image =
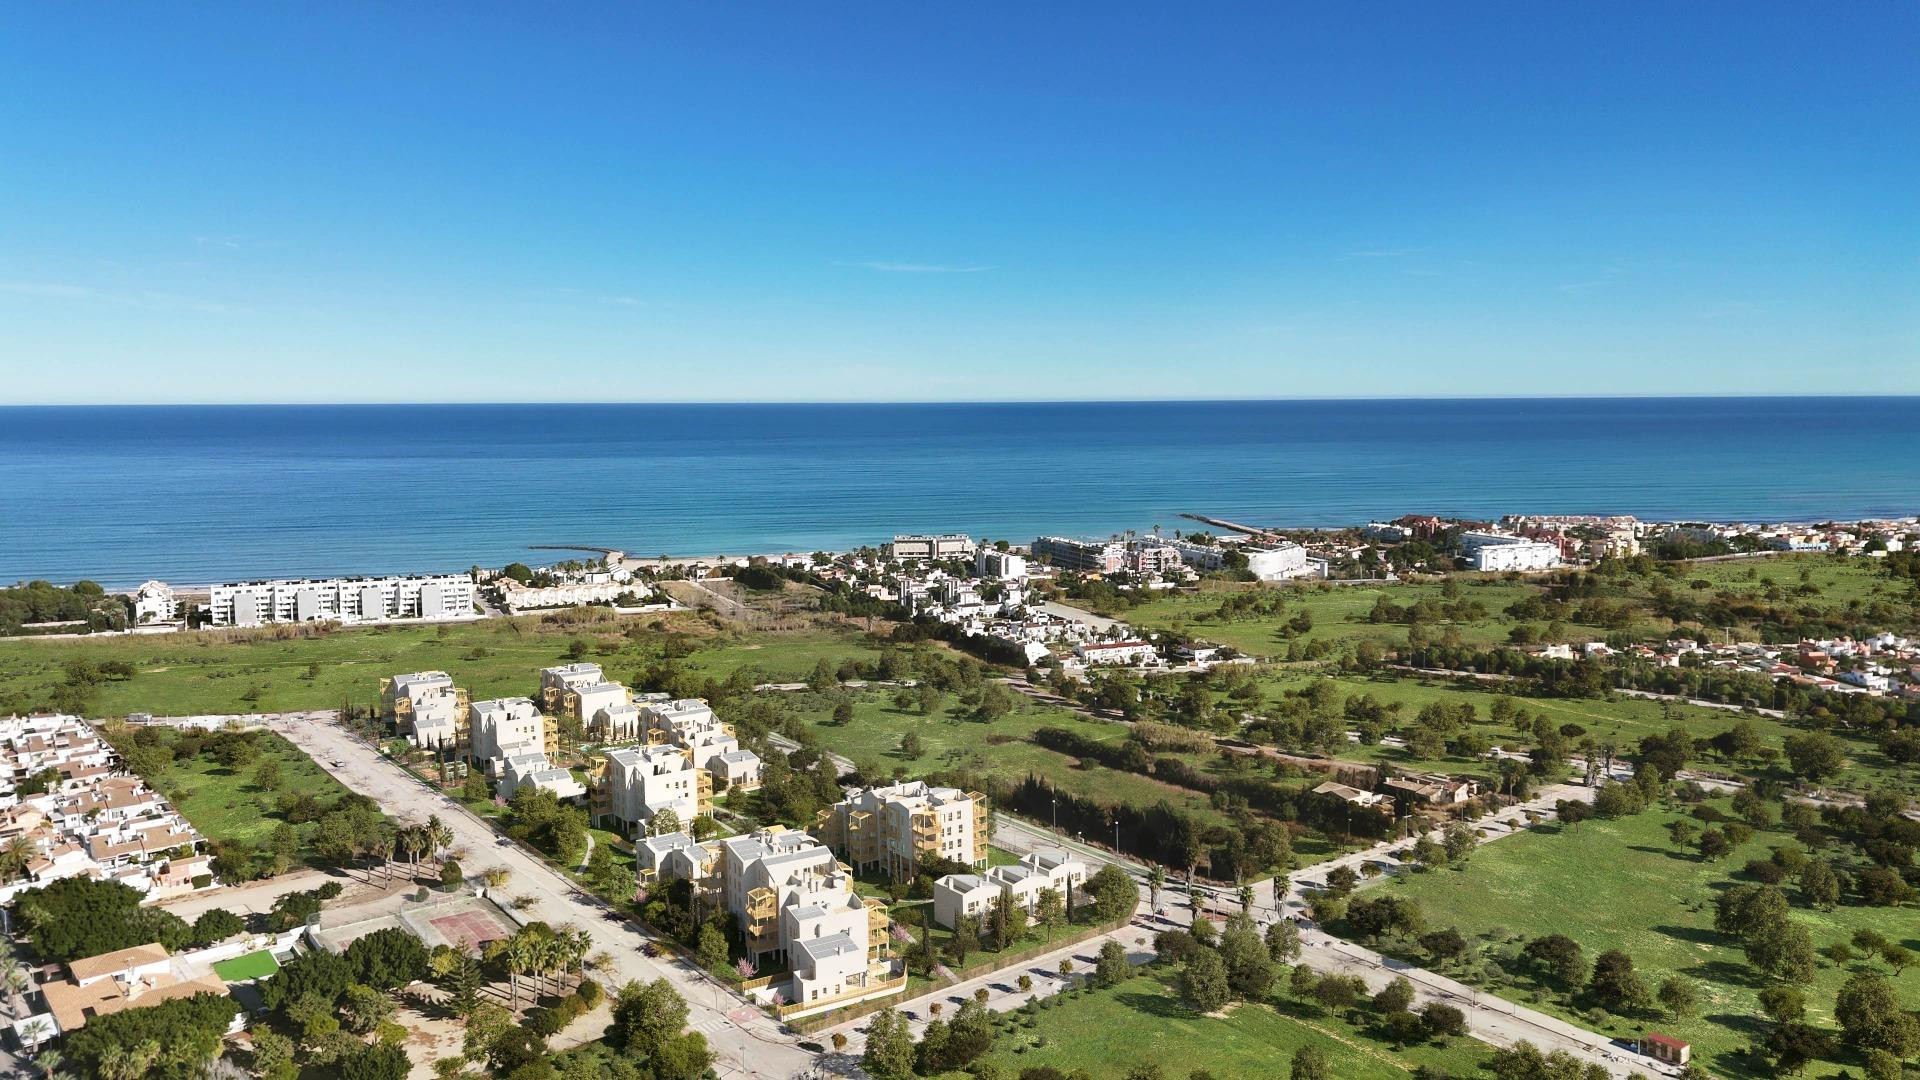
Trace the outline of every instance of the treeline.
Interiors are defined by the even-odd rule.
[[[123,597],[109,596],[99,584],[84,580],[69,586],[57,586],[43,580],[34,580],[6,588],[0,588],[0,635],[16,635],[32,624],[55,622],[84,622],[86,632],[127,629],[131,616],[131,607]],[[60,627],[61,632],[76,632],[80,627]]]

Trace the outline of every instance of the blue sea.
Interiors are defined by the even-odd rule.
[[[89,578],[122,587],[152,576],[185,585],[252,576],[432,571],[567,557],[529,545],[588,544],[643,554],[770,553],[875,544],[903,531],[960,531],[1023,542],[1042,532],[1101,537],[1123,529],[1198,528],[1182,511],[1273,526],[1343,525],[1412,512],[1490,517],[1517,512],[1617,513],[1716,520],[1902,516],[1920,511],[1920,398],[1433,400],[1028,404],[0,407],[0,580]]]

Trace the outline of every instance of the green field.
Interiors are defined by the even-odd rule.
[[[208,839],[238,842],[253,846],[262,846],[285,819],[277,804],[282,795],[290,792],[310,795],[323,805],[329,805],[347,790],[304,753],[277,734],[262,732],[258,737],[259,756],[236,769],[222,766],[204,756],[179,758],[145,779],[178,807],[181,813]],[[262,761],[274,759],[279,765],[280,783],[274,791],[261,790],[253,781]],[[309,823],[296,826],[304,841],[316,826]]]
[[[238,982],[265,977],[279,970],[279,965],[270,951],[261,950],[213,964],[212,968],[215,974],[229,982]]]
[[[872,689],[847,691],[853,706],[853,719],[841,725],[833,722],[834,695],[770,691],[782,709],[812,729],[821,747],[852,759],[863,770],[889,774],[897,765],[916,777],[939,771],[962,771],[1016,782],[1031,774],[1049,779],[1060,790],[1110,803],[1124,801],[1147,807],[1163,800],[1212,822],[1225,822],[1205,797],[1186,788],[1074,758],[1028,741],[1033,731],[1043,727],[1067,728],[1097,742],[1118,743],[1129,735],[1125,725],[1088,719],[1074,712],[1015,695],[1012,712],[991,721],[975,720],[949,698],[944,708],[926,717],[915,708],[901,709],[892,704],[890,691]],[[911,732],[921,739],[921,753],[910,758],[900,750],[902,738]]]
[[[475,700],[532,694],[538,687],[538,668],[565,662],[575,640],[585,643],[585,659],[601,663],[611,677],[625,682],[658,660],[670,639],[695,649],[681,664],[689,670],[722,678],[744,667],[762,670],[775,679],[803,676],[820,659],[869,659],[874,649],[852,631],[813,630],[763,633],[745,644],[687,617],[589,615],[576,625],[535,615],[447,625],[334,629],[312,627],[50,640],[16,639],[0,642],[0,711],[48,708],[72,660],[125,662],[135,671],[131,678],[99,680],[86,704],[90,716],[122,716],[136,711],[166,716],[288,711],[374,704],[381,677],[423,670],[448,670]],[[690,636],[670,633],[685,627]]]
[[[1205,1068],[1220,1080],[1286,1076],[1293,1052],[1313,1043],[1326,1053],[1335,1075],[1343,1080],[1401,1080],[1422,1064],[1442,1068],[1458,1078],[1479,1075],[1478,1065],[1488,1055],[1485,1047],[1468,1039],[1453,1039],[1445,1046],[1417,1045],[1398,1052],[1340,1018],[1282,999],[1276,1006],[1240,1003],[1222,1017],[1196,1015],[1180,1003],[1169,971],[1150,969],[1114,987],[1087,992],[1032,1014],[1035,1023],[1028,1028],[1016,1013],[1014,1026],[1003,1030],[987,1059],[1009,1078],[1025,1068],[1048,1065],[1069,1073],[1083,1068],[1099,1080],[1116,1080],[1135,1065],[1157,1064],[1169,1080],[1183,1080],[1192,1071]]]
[[[1703,995],[1699,1016],[1681,1020],[1608,1021],[1605,1033],[1625,1037],[1649,1026],[1692,1042],[1696,1059],[1716,1075],[1754,1075],[1737,1053],[1759,1034],[1764,1020],[1756,999],[1765,982],[1748,966],[1741,949],[1713,931],[1713,899],[1746,860],[1767,856],[1770,846],[1794,843],[1785,833],[1764,830],[1727,858],[1710,864],[1671,845],[1665,826],[1678,815],[1656,809],[1623,820],[1590,820],[1567,829],[1551,826],[1494,843],[1474,853],[1465,869],[1404,875],[1372,888],[1389,889],[1422,901],[1431,927],[1453,926],[1472,939],[1482,952],[1513,948],[1513,939],[1561,932],[1579,942],[1590,957],[1610,947],[1626,951],[1650,986],[1675,973],[1696,981]],[[1795,906],[1793,917],[1807,927],[1817,948],[1848,939],[1856,929],[1870,928],[1910,947],[1920,947],[1920,919],[1913,908],[1842,906],[1828,913]],[[1492,964],[1468,968],[1480,972],[1482,987],[1592,1027],[1550,995],[1536,1000],[1531,980],[1501,978]],[[1804,988],[1811,1022],[1831,1024],[1834,995],[1850,971],[1822,957],[1817,975]],[[1909,1008],[1920,1004],[1920,978],[1910,974],[1896,982]],[[1809,1076],[1836,1076],[1838,1065],[1810,1068]],[[1887,970],[1876,962],[1855,961],[1855,968]]]

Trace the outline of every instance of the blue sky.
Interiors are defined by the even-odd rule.
[[[0,402],[894,400],[1920,392],[1920,9],[1910,4],[1400,4],[1350,5],[308,5],[20,6],[0,45]]]

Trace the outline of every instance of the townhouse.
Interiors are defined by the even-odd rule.
[[[631,837],[654,831],[650,825],[662,811],[671,811],[680,825],[688,825],[697,817],[711,811],[713,790],[711,775],[694,765],[687,752],[676,746],[661,744],[616,749],[607,753],[590,774],[591,816],[595,826],[611,828]]]
[[[1042,891],[1053,890],[1066,901],[1072,890],[1082,887],[1088,876],[1088,866],[1064,849],[1041,849],[1023,856],[1017,864],[993,867],[983,873],[951,874],[942,877],[933,884],[934,922],[951,929],[961,917],[984,918],[1000,895],[1008,895],[1016,907],[1030,915],[1036,911]]]

